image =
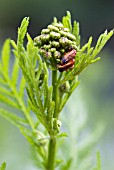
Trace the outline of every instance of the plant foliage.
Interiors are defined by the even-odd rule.
[[[6,168],[6,163],[4,163],[6,162],[2,163],[1,167],[0,165],[0,170],[5,170]]]
[[[101,170],[101,162],[100,153],[98,151],[96,155],[97,157],[97,164],[95,168],[92,170]]]
[[[36,43],[27,32],[27,30],[29,23],[29,18],[25,17],[22,22],[20,27],[18,28],[18,32],[17,43],[9,39],[6,40],[3,46],[1,57],[0,66],[0,101],[6,105],[0,109],[0,115],[9,121],[18,128],[32,146],[34,151],[34,157],[37,161],[37,165],[42,169],[47,169],[54,170],[55,166],[60,164],[63,160],[58,160],[55,158],[56,148],[56,142],[61,143],[63,137],[65,137],[68,135],[60,130],[61,124],[59,119],[59,115],[72,93],[76,88],[79,84],[78,75],[89,65],[99,60],[100,58],[96,58],[96,56],[101,50],[113,34],[113,29],[109,33],[106,31],[99,37],[95,47],[92,47],[92,36],[82,48],[80,44],[79,25],[75,20],[72,27],[71,21],[71,17],[70,12],[67,12],[67,15],[63,17],[62,22],[58,22],[56,18],[54,18],[54,21],[50,28],[54,28],[53,24],[57,26],[62,24],[63,29],[69,31],[64,35],[73,38],[73,43],[69,41],[72,44],[76,44],[77,48],[76,60],[73,68],[63,72],[59,72],[58,67],[53,68],[48,65],[53,63],[56,67],[58,64],[56,58],[51,58],[49,62],[44,58],[47,57],[40,54],[41,49],[34,43]],[[79,153],[81,157],[85,158],[89,149],[90,143],[93,143],[94,136],[92,136],[90,141],[85,141],[85,144],[80,149]],[[61,163],[61,169],[62,170],[70,169],[72,166],[72,158],[68,159],[68,161]],[[14,62],[12,67],[11,62],[12,58],[10,53],[11,45],[12,45],[15,58]],[[49,33],[52,37],[52,42],[56,35],[63,34],[60,29],[55,29],[60,31],[58,34],[53,34],[49,30]],[[96,170],[100,170],[99,156],[98,159],[98,164]],[[80,170],[85,163],[79,166],[77,164],[77,169]],[[35,121],[32,116],[30,116],[35,114],[36,118]],[[43,36],[43,42],[48,41]],[[25,37],[27,40],[26,46],[24,41]],[[60,64],[61,60],[59,58],[59,64]],[[89,167],[85,167],[86,170]]]

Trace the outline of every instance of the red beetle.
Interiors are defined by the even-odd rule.
[[[65,54],[61,61],[61,64],[65,64],[66,63],[70,60],[76,56],[76,51],[77,50],[73,49],[71,51]]]
[[[70,68],[73,68],[75,63],[75,59],[73,58],[66,63],[62,65],[63,64],[58,65],[58,68],[60,72],[62,72]]]
[[[76,55],[76,51],[77,50],[73,49],[72,50],[65,54],[62,59],[60,64],[58,66],[59,71],[62,72],[70,68],[73,68],[75,63],[75,59],[74,59]]]

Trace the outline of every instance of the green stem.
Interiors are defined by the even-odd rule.
[[[55,165],[55,161],[56,147],[56,138],[53,134],[53,137],[51,134],[50,138],[48,152],[47,168],[47,170],[54,170]],[[57,71],[53,70],[55,71],[52,71],[52,79],[53,93],[53,100],[55,103],[55,108],[53,118],[58,118],[58,93],[57,78]]]
[[[56,139],[54,138],[52,139],[50,139],[49,144],[48,157],[48,159],[47,170],[54,170],[55,160],[56,146]]]
[[[58,92],[57,79],[57,71],[55,70],[53,71],[52,72],[52,79],[53,93],[53,100],[55,103],[55,107],[54,116],[52,117],[57,118],[58,118]]]

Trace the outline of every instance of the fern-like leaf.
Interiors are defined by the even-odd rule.
[[[72,32],[72,27],[71,20],[71,16],[69,11],[67,11],[67,15],[63,17],[62,22],[65,28],[67,28],[71,31],[69,32]]]
[[[75,21],[74,22],[72,34],[76,37],[76,44],[79,49],[80,47],[80,41],[79,28],[79,23]]]
[[[92,58],[93,60],[96,56],[101,50],[107,42],[112,36],[114,34],[114,30],[111,30],[108,34],[107,30],[102,34],[101,34],[98,40],[94,50],[92,54]]]
[[[21,25],[18,29],[18,41],[17,39],[18,46],[19,44],[22,45],[23,44],[24,38],[26,34],[28,25],[29,23],[29,17],[26,17],[22,20]]]
[[[24,125],[28,126],[27,121],[25,119],[21,118],[18,116],[12,113],[1,108],[0,109],[0,115],[6,119],[7,120],[11,122],[11,123],[19,128],[23,126],[23,125],[26,126]]]
[[[25,82],[22,77],[20,81],[20,86],[19,83],[19,70],[18,61],[16,57],[12,70],[13,72],[11,77],[9,73],[10,63],[10,41],[9,39],[5,41],[2,51],[2,61],[0,63],[0,68],[1,66],[0,73],[1,78],[0,89],[0,101],[5,103],[7,105],[11,107],[11,108],[15,108],[20,110],[25,117],[25,121],[28,121],[28,125],[30,123],[33,128],[31,117],[30,119],[29,113],[28,109],[25,105],[25,103],[23,99],[24,95]],[[11,119],[8,119],[11,123],[14,122],[13,115],[11,115],[13,116],[9,118]],[[12,42],[16,49],[17,49],[16,44]],[[3,112],[2,110],[1,114],[3,114]],[[6,113],[6,109],[4,112],[5,113]],[[18,87],[17,89],[17,85],[18,83]],[[7,113],[7,115],[6,118],[8,115]],[[6,68],[7,66],[7,70]],[[14,116],[16,116],[15,114]],[[12,121],[10,120],[12,119]]]

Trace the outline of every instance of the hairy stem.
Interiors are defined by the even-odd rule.
[[[47,166],[47,170],[54,170],[55,160],[56,146],[56,137],[54,136],[52,137],[51,135],[50,138],[48,149],[48,155]],[[55,103],[55,108],[53,117],[56,118],[58,118],[58,93],[57,78],[57,71],[52,71],[52,79],[53,93],[53,100]]]

